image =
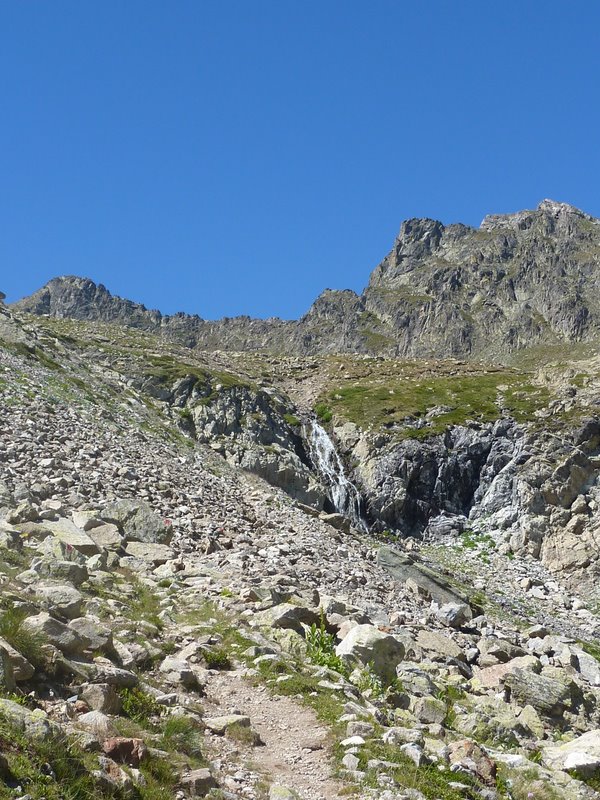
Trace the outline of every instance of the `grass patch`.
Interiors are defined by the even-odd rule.
[[[232,664],[230,658],[226,649],[222,647],[218,647],[210,650],[203,651],[203,658],[208,669],[223,670],[228,670],[232,668]]]
[[[376,770],[368,770],[368,760],[375,759],[390,762],[396,766],[384,771],[392,776],[397,786],[403,789],[414,789],[421,792],[429,800],[475,800],[478,795],[476,782],[462,773],[458,775],[445,768],[441,769],[435,766],[418,767],[403,753],[395,745],[387,745],[380,741],[370,740],[359,752],[359,768],[367,773],[365,781],[366,785],[372,788],[379,788]],[[450,785],[457,782],[467,786],[467,790],[458,790]]]
[[[204,763],[201,746],[203,739],[202,733],[197,724],[193,719],[183,716],[168,716],[162,726],[161,737],[158,746],[170,752],[180,753],[190,757],[196,762],[195,766],[199,766]]]
[[[140,725],[148,728],[153,726],[153,719],[160,715],[162,708],[151,695],[145,692],[137,686],[132,688],[123,688],[119,690],[119,695],[121,699],[122,709],[122,714]]]
[[[321,413],[328,412],[328,422],[334,414],[364,428],[400,428],[404,437],[421,438],[441,433],[449,426],[465,424],[469,420],[480,423],[492,422],[503,416],[510,416],[520,422],[526,422],[535,418],[536,413],[547,406],[552,396],[547,388],[533,384],[527,375],[505,370],[485,370],[446,375],[440,366],[441,374],[425,374],[416,367],[405,368],[405,374],[395,374],[379,378],[372,377],[334,388],[315,405],[315,411],[321,420]],[[433,409],[439,409],[434,416],[425,417]],[[422,425],[414,426],[421,419]]]
[[[42,633],[30,630],[23,624],[29,615],[25,609],[17,608],[11,604],[0,613],[0,637],[4,639],[37,669],[43,669],[46,665],[46,659],[43,647],[48,641]]]

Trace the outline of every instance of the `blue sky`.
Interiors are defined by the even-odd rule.
[[[570,202],[600,217],[600,3],[506,0],[502,3],[381,0],[230,0],[23,2],[0,0],[0,287],[11,301],[32,291],[57,274],[80,274],[104,283],[112,291],[168,313],[181,309],[208,318],[241,314],[292,317],[302,314],[324,287],[362,289],[372,269],[389,250],[403,218],[423,216],[478,225],[484,215],[535,206],[544,197]]]

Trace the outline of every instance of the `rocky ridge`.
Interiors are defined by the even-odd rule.
[[[505,404],[514,377],[518,397],[509,420],[497,404],[469,408],[467,418],[450,423],[447,409],[430,416],[385,410],[392,427],[360,415],[343,391],[345,384],[378,391],[379,372],[410,367],[359,359],[305,363],[211,353],[192,356],[142,332],[30,318],[0,308],[2,414],[0,444],[0,534],[2,581],[0,588],[0,763],[5,797],[163,797],[330,798],[352,792],[362,799],[595,798],[600,757],[600,671],[595,644],[600,624],[594,606],[528,543],[513,541],[512,517],[524,497],[540,517],[540,490],[563,511],[580,531],[592,530],[596,513],[593,408],[597,377],[591,364],[582,378],[547,368],[553,380],[447,365],[464,399],[466,376],[489,385]],[[447,484],[471,462],[449,463],[453,452],[478,463],[478,508],[509,493],[515,504],[499,537],[462,514],[474,502],[454,488],[423,516],[406,515],[419,524],[422,539],[364,533],[324,508],[330,495],[304,448],[301,422],[310,422],[313,404],[349,459],[368,444],[364,489],[380,458],[398,462],[380,471],[405,482],[404,498],[430,500],[425,462],[446,463],[439,480]],[[278,473],[241,462],[252,449],[285,461],[299,483],[287,493],[264,482]],[[553,435],[546,417],[540,433],[534,423],[548,410],[569,416],[571,428],[553,461],[533,451]],[[495,531],[504,507],[487,509]],[[406,480],[410,462],[422,478]],[[550,536],[559,528],[548,514]],[[433,381],[420,364],[426,388]]]
[[[118,323],[157,333],[164,337],[201,350],[264,351],[302,355],[330,353],[361,353],[391,357],[484,358],[505,361],[513,354],[532,345],[559,347],[569,343],[595,343],[599,335],[600,221],[568,204],[545,200],[534,210],[486,217],[478,229],[460,224],[445,225],[432,219],[413,219],[403,222],[392,250],[374,270],[361,296],[349,290],[325,290],[301,320],[229,318],[214,322],[183,314],[166,316],[110,294],[106,288],[86,279],[74,277],[55,278],[35,294],[16,303],[15,308],[32,313]]]

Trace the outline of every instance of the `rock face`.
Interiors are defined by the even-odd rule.
[[[112,322],[142,328],[200,349],[251,350],[305,354],[344,352],[381,353],[392,356],[443,357],[502,356],[535,343],[577,342],[592,339],[600,333],[599,283],[600,279],[600,222],[566,203],[544,200],[535,210],[486,217],[478,229],[460,224],[446,225],[430,219],[405,220],[392,249],[372,274],[364,293],[325,290],[301,321],[255,320],[245,317],[211,322],[183,314],[166,316],[110,294],[104,287],[84,278],[55,278],[38,292],[16,304],[16,308],[38,314]]]

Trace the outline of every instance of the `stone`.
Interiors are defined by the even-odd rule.
[[[124,499],[116,501],[105,506],[101,515],[102,519],[119,527],[124,533],[128,541],[134,541],[150,543],[168,544],[172,537],[172,527],[170,523],[158,514],[144,501]]]
[[[174,551],[169,546],[162,544],[158,544],[143,542],[136,542],[132,541],[127,544],[125,551],[127,555],[158,566],[174,558]]]
[[[190,689],[198,688],[198,678],[196,673],[191,667],[187,661],[173,656],[166,656],[162,662],[159,669],[166,681],[172,684],[180,684]]]
[[[76,656],[80,655],[88,648],[90,644],[89,640],[70,627],[59,621],[53,618],[46,612],[41,612],[40,614],[26,618],[23,622],[23,626],[35,633],[39,634],[55,647],[67,656]]]
[[[119,550],[122,546],[124,542],[124,538],[116,525],[109,523],[102,523],[88,530],[88,535],[94,542],[98,548],[114,551]]]
[[[78,587],[89,579],[88,571],[85,565],[76,563],[71,561],[56,560],[51,558],[44,558],[32,564],[32,568],[38,576],[53,578],[57,580],[64,580],[76,587]]]
[[[434,572],[423,565],[418,564],[407,554],[401,553],[392,547],[386,545],[379,548],[377,555],[377,562],[397,581],[403,584],[412,583],[416,592],[425,599],[432,600],[440,606],[450,603],[468,604],[468,599],[452,588],[448,582]]]
[[[38,709],[33,711],[16,702],[6,699],[0,699],[0,716],[5,717],[28,737],[45,740],[52,736],[58,736],[61,730],[59,726],[49,720],[45,711]]]
[[[511,674],[517,670],[528,670],[538,673],[541,671],[541,665],[539,660],[534,656],[523,656],[511,660],[505,663],[502,663],[482,669],[476,669],[474,676],[473,683],[476,683],[485,688],[497,688],[503,683],[507,675]]]
[[[35,673],[35,669],[31,663],[11,645],[7,641],[0,637],[0,648],[6,651],[11,662],[14,678],[16,682],[20,682],[30,680]]]
[[[531,705],[536,711],[544,716],[561,717],[565,711],[572,707],[572,691],[571,682],[567,680],[561,681],[523,669],[517,669],[506,675],[504,680],[505,686],[510,688],[511,698],[524,705]]]
[[[113,685],[107,684],[83,684],[80,691],[79,697],[93,710],[102,712],[106,714],[118,714],[121,709],[121,700]]]
[[[317,610],[308,608],[304,606],[287,603],[282,603],[268,609],[256,613],[251,621],[252,626],[275,628],[290,629],[301,635],[304,635],[304,626],[320,625],[320,617]]]
[[[12,662],[9,652],[4,647],[0,646],[0,689],[5,692],[12,693],[16,690],[16,685]]]
[[[224,735],[231,726],[238,726],[246,728],[250,728],[250,718],[247,716],[239,714],[230,714],[221,716],[204,718],[203,722],[204,726],[214,733],[220,735]]]
[[[112,737],[105,740],[102,745],[103,752],[115,762],[126,764],[133,767],[138,767],[147,756],[149,750],[141,738],[116,737]]]
[[[459,660],[466,660],[462,649],[449,636],[430,630],[423,629],[418,632],[416,644],[430,655],[433,659],[442,659],[451,658]]]
[[[573,770],[579,777],[586,778],[592,777],[600,768],[600,730],[591,730],[564,744],[544,746],[542,750],[542,758],[545,765],[552,768],[567,771]]]
[[[89,535],[75,526],[70,520],[62,519],[56,522],[47,522],[46,525],[50,530],[55,538],[65,544],[68,548],[72,548],[83,555],[90,556],[96,554],[99,550],[97,545]]]
[[[455,628],[463,628],[472,618],[472,614],[470,606],[465,603],[452,602],[443,604],[435,613],[436,617],[444,626]]]
[[[344,661],[351,666],[361,665],[365,667],[368,665],[385,684],[391,683],[395,678],[397,665],[403,660],[405,653],[405,647],[397,638],[380,630],[373,625],[363,624],[352,628],[336,648],[336,654]]]
[[[78,617],[70,621],[69,627],[76,632],[89,641],[89,649],[93,652],[101,652],[110,655],[114,654],[113,633],[109,626],[92,617],[88,616],[86,617]]]
[[[99,711],[91,711],[81,714],[76,720],[76,724],[83,729],[92,733],[99,737],[104,739],[115,734],[114,727],[109,717],[105,714]]]
[[[413,714],[421,723],[428,724],[442,724],[447,714],[447,708],[444,702],[434,697],[421,697],[415,699],[411,709]]]
[[[181,778],[181,785],[186,794],[193,798],[206,796],[210,790],[217,787],[217,783],[215,779],[207,768],[200,768],[188,773]]]
[[[490,783],[494,782],[496,775],[496,765],[492,759],[473,741],[465,739],[453,742],[448,746],[448,750],[449,760],[451,765],[458,765],[470,772],[485,783]]]
[[[387,744],[399,745],[409,743],[421,745],[422,747],[424,740],[423,733],[418,729],[398,727],[392,727],[383,733],[382,740]]]
[[[291,789],[285,786],[278,784],[273,784],[269,789],[268,800],[299,800],[299,795]]]
[[[40,584],[36,589],[36,595],[43,601],[43,605],[50,611],[68,619],[74,619],[80,616],[83,610],[84,602],[84,598],[79,591],[72,586],[68,585],[54,584]]]

